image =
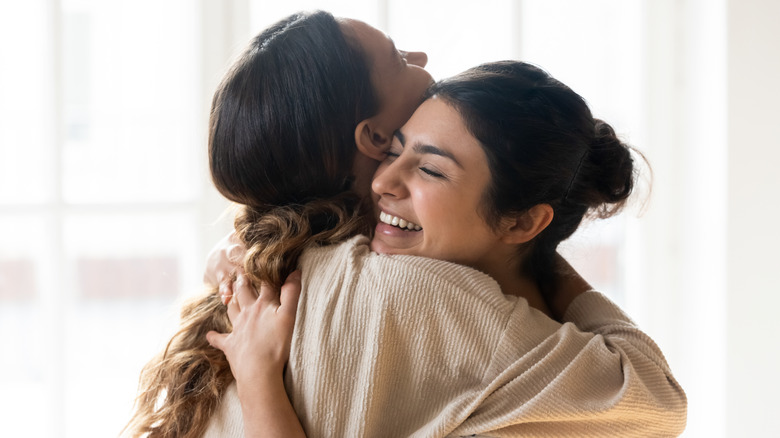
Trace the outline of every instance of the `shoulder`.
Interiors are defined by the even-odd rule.
[[[305,270],[319,269],[320,267],[330,265],[339,265],[345,262],[354,262],[359,261],[369,253],[369,238],[363,235],[357,235],[339,244],[309,248],[302,255],[299,262],[300,267]]]
[[[488,275],[475,269],[454,263],[422,257],[403,255],[390,255],[371,252],[369,237],[358,235],[340,244],[308,249],[300,259],[300,265],[305,277],[311,278],[336,275],[359,276],[376,286],[381,285],[383,289],[398,288],[433,289],[478,296],[483,299],[488,299],[498,306],[514,302],[515,298],[504,295],[495,280]]]
[[[617,325],[636,326],[631,319],[622,309],[603,294],[597,291],[591,290],[580,295],[572,301],[563,317],[563,322],[570,322],[576,325],[580,330],[587,331],[598,332],[598,328],[610,325]]]
[[[504,295],[496,281],[486,274],[469,267],[445,261],[415,256],[378,254],[370,251],[368,237],[360,235],[352,238],[340,244],[308,249],[301,258],[300,264],[305,278],[311,280],[313,285],[323,282],[344,281],[361,283],[362,287],[370,288],[375,292],[415,291],[415,295],[437,294],[437,299],[456,298],[461,301],[479,300],[484,305],[507,311],[513,306],[517,298]]]

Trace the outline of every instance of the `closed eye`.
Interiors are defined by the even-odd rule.
[[[445,179],[445,176],[442,174],[433,170],[429,169],[425,167],[420,167],[419,169],[426,174],[432,177],[436,178]]]
[[[385,152],[385,157],[383,161],[389,163],[395,161],[400,155],[400,153],[392,150],[387,150],[389,151]]]

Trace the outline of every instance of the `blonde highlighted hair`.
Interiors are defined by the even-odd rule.
[[[180,329],[169,342],[165,350],[152,359],[144,368],[141,375],[135,413],[125,431],[131,436],[168,437],[202,437],[226,389],[234,379],[224,354],[207,343],[206,334],[211,329],[225,334],[232,329],[226,310],[215,290],[186,301],[182,309]],[[242,208],[235,221],[236,234],[248,249],[243,267],[254,285],[264,282],[280,287],[288,274],[296,269],[298,257],[306,248],[339,243],[352,235],[368,232],[359,199],[355,194],[345,193],[335,198],[315,201],[302,205],[275,208],[265,213],[249,207]],[[318,230],[317,224],[324,221],[330,226]]]

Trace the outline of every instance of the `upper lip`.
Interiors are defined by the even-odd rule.
[[[392,215],[410,222],[417,224],[417,222],[410,220],[404,215],[396,213],[396,212],[385,207],[380,204],[378,204],[378,209],[377,216],[381,212]]]
[[[377,217],[378,217],[383,213],[402,219],[407,222],[415,225],[418,227],[422,228],[420,224],[418,222],[411,220],[407,219],[407,217],[396,213],[391,210],[385,208],[380,205],[378,205],[379,212],[377,213]]]

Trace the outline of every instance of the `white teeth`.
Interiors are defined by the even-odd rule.
[[[408,221],[381,211],[379,217],[380,221],[386,224],[392,225],[400,228],[409,230],[418,231],[423,229],[418,225]]]

